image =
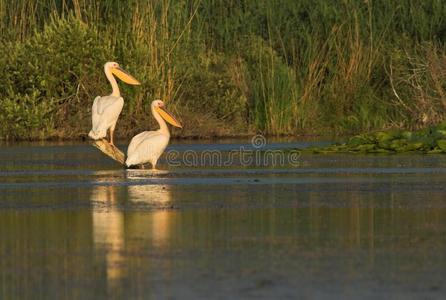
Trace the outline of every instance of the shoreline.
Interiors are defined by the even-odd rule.
[[[187,141],[202,140],[211,141],[219,139],[220,140],[243,139],[247,138],[249,139],[257,135],[261,135],[268,139],[294,138],[302,140],[307,140],[328,138],[333,139],[339,138],[343,136],[312,135],[308,135],[304,134],[298,135],[285,134],[277,135],[273,135],[258,133],[246,133],[248,134],[230,135],[189,135],[185,136],[177,135],[172,135],[171,140],[183,141]],[[20,139],[14,138],[6,139],[0,138],[0,144],[10,143],[31,142],[89,142],[87,141],[93,142],[94,141],[86,136],[70,137],[49,137],[44,139],[34,138]],[[126,138],[121,136],[117,136],[116,139],[117,141],[121,142],[125,140],[129,140],[133,137]]]

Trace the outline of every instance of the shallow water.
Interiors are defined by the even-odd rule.
[[[284,162],[276,166],[261,161],[241,159],[240,148],[262,158],[267,150],[305,147],[310,143],[272,143],[260,149],[254,148],[246,141],[226,141],[222,144],[203,142],[173,142],[168,151],[176,155],[176,161],[168,165],[165,157],[158,167],[165,171],[125,170],[87,143],[27,143],[0,145],[0,299],[117,299],[166,298],[170,299],[299,298],[323,299],[370,298],[410,299],[415,298],[444,299],[446,289],[446,155],[397,155],[393,156],[329,155],[298,155],[291,163],[287,152]],[[210,150],[222,153],[217,162],[203,158],[202,154]],[[231,164],[222,166],[232,152],[237,153],[230,160]],[[190,152],[193,164],[184,155]]]

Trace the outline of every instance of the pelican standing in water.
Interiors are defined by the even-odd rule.
[[[112,87],[112,93],[108,96],[99,96],[95,98],[92,108],[92,128],[88,135],[93,139],[96,140],[105,138],[109,129],[110,133],[110,144],[114,147],[113,135],[118,118],[122,110],[124,103],[124,101],[120,94],[120,91],[116,80],[113,75],[117,76],[121,80],[128,84],[135,85],[140,85],[140,82],[121,68],[117,62],[107,62],[104,66],[104,72]]]
[[[176,127],[182,128],[182,126],[165,108],[164,102],[160,100],[154,100],[151,104],[151,110],[153,115],[160,127],[160,129],[153,131],[145,131],[133,137],[128,147],[126,163],[127,167],[134,165],[141,165],[150,162],[153,170],[156,170],[156,165],[157,161],[169,143],[170,135],[169,130],[165,121]]]

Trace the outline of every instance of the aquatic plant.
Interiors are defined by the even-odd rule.
[[[350,138],[347,142],[339,143],[325,147],[320,148],[316,147],[311,147],[304,150],[316,153],[405,153],[409,152],[433,154],[434,153],[446,153],[446,122],[439,125],[415,131],[396,130],[382,131],[372,133],[356,135]]]

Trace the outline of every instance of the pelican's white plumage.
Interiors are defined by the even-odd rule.
[[[92,128],[89,134],[89,136],[95,140],[105,138],[107,134],[107,130],[110,129],[111,134],[110,139],[112,144],[112,133],[114,130],[118,119],[124,105],[124,101],[122,97],[106,96],[101,97],[99,96],[94,99],[92,110]]]
[[[142,165],[146,163],[151,163],[153,169],[156,169],[156,164],[159,158],[164,151],[168,144],[170,139],[170,134],[165,120],[175,126],[181,128],[181,124],[169,113],[164,108],[164,102],[160,100],[154,100],[151,105],[151,111],[160,126],[160,129],[153,131],[145,131],[133,137],[128,147],[127,154],[126,164],[128,167],[134,165]]]
[[[132,139],[127,152],[128,152],[126,163],[127,166],[135,165],[139,165],[151,162],[152,166],[156,166],[157,161],[167,146],[171,137],[156,131],[146,131],[137,135]]]
[[[118,63],[113,62],[107,62],[104,66],[104,71],[113,89],[112,94],[108,96],[99,96],[95,98],[92,108],[92,128],[88,135],[95,140],[105,138],[107,134],[107,130],[110,130],[110,142],[113,146],[113,133],[115,129],[117,121],[124,105],[124,101],[120,94],[119,88],[115,78],[114,78],[113,74],[117,76],[126,83],[136,85],[140,84],[136,79],[120,68]]]

